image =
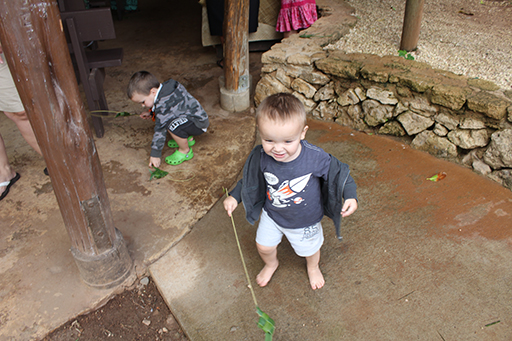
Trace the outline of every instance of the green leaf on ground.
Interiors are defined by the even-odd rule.
[[[154,179],[152,178],[159,179],[164,177],[169,174],[168,173],[167,171],[164,171],[160,169],[153,166],[153,167],[155,170],[151,172],[151,170],[150,173],[151,173],[150,180]]]

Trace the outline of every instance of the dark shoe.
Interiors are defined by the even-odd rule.
[[[45,175],[49,176],[49,173],[47,167],[45,167],[45,169],[43,171]]]
[[[218,62],[216,62],[219,67],[222,68],[223,68],[224,58],[223,58],[219,60],[216,61]]]
[[[20,179],[20,174],[18,173],[16,173],[15,178],[14,176],[11,180],[1,183],[2,186],[6,186],[5,190],[3,192],[0,196],[0,201],[7,196],[8,192],[9,194],[10,187]]]

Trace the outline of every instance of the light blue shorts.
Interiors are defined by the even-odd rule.
[[[307,257],[314,255],[321,247],[324,241],[323,232],[321,222],[319,222],[314,225],[307,227],[294,229],[284,228],[278,225],[273,219],[269,217],[268,213],[263,208],[256,235],[256,241],[259,245],[270,247],[277,246],[281,241],[284,234],[298,256]]]

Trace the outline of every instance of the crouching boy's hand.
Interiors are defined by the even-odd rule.
[[[149,165],[150,169],[153,165],[156,169],[157,168],[160,166],[161,162],[161,158],[154,157],[150,157]]]
[[[151,113],[148,111],[146,112],[144,112],[139,115],[142,119],[151,119],[152,117]]]
[[[231,218],[232,213],[236,208],[238,205],[238,203],[236,199],[231,196],[230,196],[226,198],[223,203],[224,207],[227,212],[228,216],[230,216]]]
[[[341,215],[342,217],[346,217],[349,216],[357,210],[358,206],[357,200],[355,199],[346,199],[342,208]]]

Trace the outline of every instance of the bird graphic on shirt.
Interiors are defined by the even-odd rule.
[[[288,206],[291,201],[292,201],[296,204],[303,202],[303,198],[299,197],[296,197],[292,200],[290,199],[300,193],[306,186],[308,183],[312,173],[290,180],[284,180],[277,190],[269,185],[267,193],[269,199],[274,207],[282,208]],[[266,173],[265,176],[270,185],[271,183],[268,179],[278,180],[275,175]],[[274,184],[277,184],[277,180],[276,182]]]

